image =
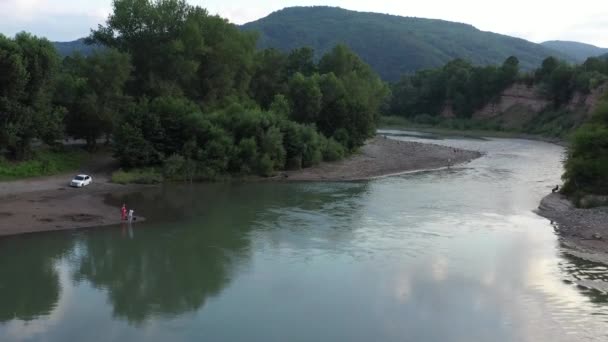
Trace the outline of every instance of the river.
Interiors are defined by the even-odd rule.
[[[608,315],[608,267],[579,260],[565,254],[550,222],[533,212],[542,197],[561,181],[563,148],[548,143],[511,139],[432,138],[398,131],[384,131],[397,139],[430,142],[485,152],[484,156],[470,163],[447,170],[415,173],[363,182],[343,183],[264,183],[174,185],[133,194],[124,199],[108,198],[112,202],[126,201],[149,220],[135,225],[0,238],[0,341],[474,341],[608,341]]]

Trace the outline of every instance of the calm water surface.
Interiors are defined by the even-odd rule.
[[[150,220],[128,227],[114,227],[0,239],[0,341],[460,341],[608,341],[608,294],[602,291],[608,281],[608,268],[569,257],[561,248],[550,222],[533,213],[541,198],[560,180],[563,149],[554,145],[522,140],[491,139],[487,140],[445,139],[432,142],[483,151],[487,155],[469,164],[449,170],[417,173],[359,183],[233,184],[170,186],[129,196],[126,201]],[[425,138],[391,131],[396,139],[420,141]]]

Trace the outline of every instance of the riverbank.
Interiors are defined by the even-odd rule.
[[[106,197],[115,196],[133,191],[139,187],[118,185],[110,182],[110,172],[115,166],[115,161],[109,156],[100,156],[98,159],[77,171],[53,176],[27,179],[5,182],[0,182],[0,236],[49,231],[76,229],[120,224],[120,214],[118,208],[105,203]],[[85,173],[93,175],[94,182],[89,186],[79,189],[68,187],[68,182],[77,173]]]
[[[556,137],[551,137],[540,135],[511,131],[500,131],[488,129],[473,128],[469,129],[456,129],[434,126],[430,125],[416,124],[397,117],[385,117],[381,120],[380,129],[389,130],[394,129],[398,130],[413,131],[434,134],[451,137],[493,138],[516,139],[521,139],[546,142],[551,143],[565,147],[569,144],[567,139]]]
[[[595,208],[591,209],[581,209],[577,208],[567,199],[563,195],[557,194],[550,194],[542,200],[538,210],[538,214],[551,220],[554,224],[556,231],[559,235],[563,244],[567,249],[568,253],[586,260],[608,264],[608,207]]]
[[[438,169],[468,162],[481,156],[480,152],[459,149],[432,144],[401,141],[387,138],[381,135],[369,141],[357,154],[345,160],[331,163],[322,163],[321,165],[296,171],[285,172],[280,179],[291,181],[358,181],[416,171]]]
[[[107,196],[115,197],[140,189],[146,185],[119,185],[111,182],[111,172],[116,166],[111,158],[107,158],[98,162],[91,168],[82,169],[78,172],[92,174],[94,183],[86,188],[76,189],[68,187],[67,183],[74,174],[66,174],[48,177],[8,182],[0,182],[0,236],[47,231],[66,230],[120,224],[119,209],[106,203]],[[383,137],[376,137],[368,142],[359,153],[343,161],[331,163],[324,163],[316,167],[297,171],[286,172],[276,179],[291,181],[356,181],[421,170],[438,169],[467,162],[481,156],[480,152],[469,151],[430,144],[399,141]]]

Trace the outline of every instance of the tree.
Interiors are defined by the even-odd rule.
[[[306,77],[298,72],[291,80],[289,83],[289,97],[292,108],[292,117],[295,121],[303,123],[315,123],[318,119],[321,108],[322,94],[320,89],[314,77]]]
[[[256,63],[255,71],[252,78],[250,86],[250,93],[252,98],[263,108],[268,109],[277,94],[284,94],[287,89],[287,56],[281,52],[275,49],[260,50],[256,55]]]
[[[39,139],[52,145],[62,135],[62,123],[64,112],[59,108],[54,107],[51,102],[54,85],[54,80],[58,67],[58,57],[52,45],[48,40],[39,38],[26,33],[18,33],[13,40],[0,35],[0,152],[6,148],[9,157],[20,160],[30,157],[31,144],[34,139]]]
[[[129,56],[114,49],[107,49],[87,57],[76,55],[65,59],[63,66],[64,71],[59,80],[59,85],[56,96],[56,101],[69,110],[66,119],[67,125],[66,129],[68,134],[74,138],[81,138],[86,140],[88,149],[95,149],[97,140],[104,134],[109,136],[112,131],[112,126],[116,116],[124,107],[124,103],[129,100],[124,95],[123,91],[132,69]]]
[[[507,58],[501,67],[500,72],[501,72],[500,77],[501,87],[505,87],[515,82],[519,73],[519,60],[515,56],[511,56]]]
[[[579,195],[587,193],[604,194],[608,193],[608,102],[602,102],[598,107],[594,113],[591,121],[578,129],[573,136],[567,159],[565,163],[566,173],[562,176],[565,181],[563,189],[566,194],[573,195]]]
[[[101,44],[131,55],[134,68],[132,81],[129,85],[128,94],[136,96],[186,96],[198,102],[204,102],[210,105],[219,102],[231,96],[244,96],[248,88],[252,72],[256,41],[256,34],[241,32],[236,26],[217,16],[211,16],[202,8],[188,5],[185,0],[115,0],[113,4],[114,9],[104,26],[100,25],[89,37],[88,42]]]
[[[303,48],[298,48],[291,51],[287,59],[287,65],[286,70],[288,77],[291,77],[297,73],[300,73],[305,76],[311,76],[317,71],[317,67],[314,60],[314,50],[309,47],[301,47]]]

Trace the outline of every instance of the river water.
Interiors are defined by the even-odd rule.
[[[131,195],[124,199],[149,221],[133,225],[5,238],[0,240],[0,341],[464,341],[608,341],[608,294],[602,291],[608,282],[608,267],[579,260],[565,254],[550,222],[533,213],[540,200],[560,180],[563,147],[525,140],[444,138],[430,142],[481,151],[486,155],[466,165],[442,171],[424,172],[354,183],[259,183],[170,186]],[[391,131],[395,139],[429,142],[427,138]]]

